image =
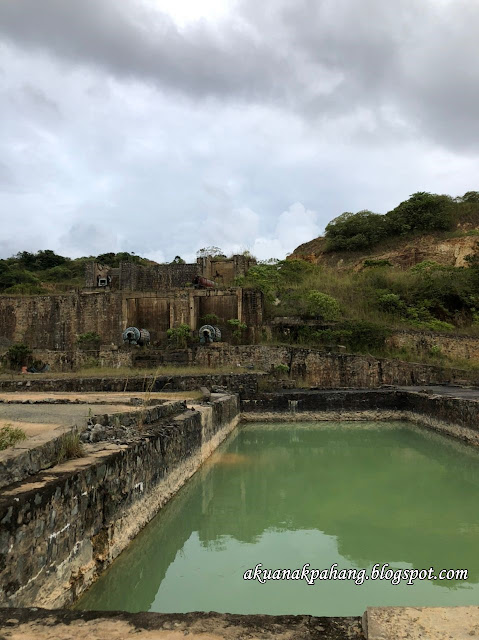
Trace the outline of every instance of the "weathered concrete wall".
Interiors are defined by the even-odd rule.
[[[198,258],[196,263],[170,264],[161,264],[146,266],[128,262],[121,262],[119,268],[115,269],[92,261],[85,266],[85,286],[90,289],[96,289],[98,285],[98,277],[106,278],[109,286],[113,289],[117,288],[126,291],[158,291],[162,289],[181,288],[193,282],[196,275],[201,275],[213,281],[219,286],[232,286],[237,277],[245,275],[251,266],[255,265],[257,260],[241,255],[236,255],[231,258],[223,258],[219,259],[208,257]]]
[[[383,384],[412,385],[419,384],[449,382],[462,379],[467,375],[463,372],[432,366],[395,360],[379,359],[364,355],[342,354],[331,354],[324,351],[294,347],[275,347],[259,345],[248,345],[234,346],[218,344],[196,349],[194,363],[206,366],[252,365],[264,371],[269,371],[279,365],[287,365],[291,376],[297,384],[303,381],[309,385],[324,388],[353,387],[368,388],[377,387]]]
[[[89,378],[58,378],[44,379],[35,377],[30,379],[20,380],[0,380],[0,391],[5,392],[19,391],[54,392],[93,392],[97,391],[112,392],[134,392],[187,391],[196,390],[203,386],[208,387],[223,387],[246,398],[258,392],[258,382],[264,378],[264,374],[206,374],[200,375],[141,376],[128,378],[120,377]]]
[[[40,473],[29,480],[4,489],[0,494],[0,583],[2,590],[0,602],[3,606],[44,606],[48,608],[61,607],[74,601],[118,555],[141,529],[176,492],[235,426],[239,418],[238,396],[221,396],[210,406],[202,406],[178,416],[167,425],[149,428],[144,437],[138,437],[128,444],[90,445],[90,455],[82,459],[72,460]]]
[[[63,295],[41,296],[0,296],[0,336],[12,342],[23,342],[31,348],[65,350],[75,348],[78,334],[94,332],[100,335],[103,343],[118,343],[123,327],[121,312],[121,299],[118,295],[102,291],[98,293],[82,293]]]
[[[235,255],[230,259],[226,258],[222,259],[207,257],[197,259],[198,267],[202,275],[207,278],[222,286],[234,284],[235,278],[246,275],[250,268],[256,264],[256,260],[243,255]]]
[[[395,332],[387,338],[386,342],[388,346],[398,349],[405,348],[420,354],[429,354],[433,351],[439,348],[441,354],[450,358],[474,359],[479,360],[479,338],[473,336],[453,335],[446,333],[441,333],[422,331],[404,330]]]
[[[99,350],[82,350],[76,349],[65,351],[61,350],[35,349],[33,351],[32,359],[41,361],[49,364],[51,370],[57,372],[68,372],[83,368],[96,367],[96,366],[108,368],[132,367],[134,363],[135,350],[126,348],[102,346]]]
[[[129,326],[149,329],[153,343],[165,341],[167,329],[185,323],[195,330],[199,328],[200,318],[209,313],[214,313],[224,321],[234,318],[247,323],[253,339],[263,319],[263,298],[259,292],[248,292],[237,288],[218,290],[173,289],[156,292],[111,292],[103,290],[50,296],[0,296],[0,344],[23,342],[31,348],[70,351],[76,348],[78,335],[92,331],[100,336],[102,344],[122,345],[122,331]]]
[[[479,392],[469,397],[456,397],[442,393],[437,394],[403,389],[376,389],[374,390],[311,391],[292,391],[277,393],[262,393],[253,398],[246,398],[241,401],[242,418],[247,421],[274,421],[329,420],[409,420],[479,447]]]
[[[144,266],[123,261],[120,265],[119,285],[121,290],[140,291],[155,291],[163,289],[183,287],[188,284],[192,284],[195,276],[200,274],[199,266],[196,264],[175,264]]]

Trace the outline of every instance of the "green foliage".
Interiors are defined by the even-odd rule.
[[[418,263],[409,269],[414,273],[421,273],[426,271],[430,271],[434,269],[442,268],[437,262],[428,260]]]
[[[150,261],[128,252],[112,253],[105,253],[96,257],[92,256],[73,259],[58,255],[50,250],[41,250],[36,253],[32,253],[25,251],[5,260],[0,260],[0,293],[9,294],[44,294],[58,291],[62,292],[71,288],[80,288],[84,286],[85,264],[93,260],[117,268],[121,262],[132,262],[145,265],[150,264]],[[48,282],[48,287],[42,284]]]
[[[280,284],[280,277],[278,265],[280,263],[268,264],[261,263],[254,266],[249,270],[246,276],[241,277],[236,279],[236,284],[240,286],[252,288],[262,291],[266,301],[272,303],[275,299],[277,290]]]
[[[0,261],[0,291],[4,291],[17,285],[39,285],[39,279],[34,275],[28,271],[14,264],[9,264],[8,261]]]
[[[25,269],[32,271],[41,271],[55,267],[69,262],[70,259],[56,254],[50,250],[41,250],[34,254],[25,251],[17,254],[16,258],[19,265]]]
[[[42,295],[48,293],[40,284],[26,283],[17,284],[7,288],[2,293],[5,295]]]
[[[67,460],[83,457],[85,454],[84,446],[80,439],[78,431],[75,428],[60,437],[59,448],[56,460],[56,464],[59,464]]]
[[[16,343],[9,347],[6,353],[6,358],[9,364],[12,369],[21,367],[26,365],[28,361],[32,354],[31,349],[27,345],[20,343]]]
[[[220,321],[220,319],[217,315],[213,313],[208,313],[210,314],[205,314],[200,320],[201,325],[210,325],[215,326],[219,325]]]
[[[80,349],[95,349],[99,347],[101,343],[101,337],[95,332],[88,332],[78,335],[77,340],[77,344]]]
[[[387,235],[387,228],[385,216],[373,213],[367,210],[363,210],[355,214],[348,212],[344,213],[330,222],[326,227],[327,250],[332,251],[357,251],[366,249],[377,243]]]
[[[409,199],[401,203],[386,215],[390,235],[398,234],[403,235],[415,231],[427,232],[428,231],[447,230],[451,228],[453,224],[453,219],[452,215],[453,207],[453,202],[451,197],[446,195],[438,195],[425,192],[418,192],[411,195]]]
[[[179,256],[174,256],[176,257],[172,260],[171,264],[185,264],[185,260],[183,259]]]
[[[372,351],[384,349],[386,339],[390,333],[389,329],[379,324],[368,321],[349,321],[343,324],[343,328],[349,332],[348,344],[353,351]]]
[[[479,216],[479,208],[475,209],[477,202],[475,192],[468,192],[460,202],[454,201],[450,196],[433,194],[426,192],[416,192],[392,210],[384,215],[376,214],[366,210],[355,213],[346,212],[333,220],[326,226],[326,251],[363,251],[379,243],[382,239],[418,232],[446,231],[452,229],[459,216],[466,213],[472,214],[463,207],[473,207],[475,213]],[[370,261],[366,266],[379,266]]]
[[[245,333],[247,329],[247,325],[236,318],[227,320],[227,324],[233,329],[232,334],[233,339],[236,344],[240,344],[243,339]]]
[[[429,350],[429,354],[434,357],[440,357],[443,355],[441,349],[442,348],[438,345],[432,345]]]
[[[278,295],[281,295],[287,291],[289,287],[299,285],[309,276],[318,272],[318,267],[308,262],[301,260],[287,260],[279,261],[273,260],[257,264],[250,268],[246,276],[237,279],[236,284],[243,287],[252,288],[262,291],[267,303],[272,303]]]
[[[388,313],[397,314],[402,312],[405,310],[406,306],[404,302],[398,294],[392,293],[384,293],[378,296],[378,306],[384,311]]]
[[[98,255],[95,260],[99,263],[115,268],[119,267],[121,262],[129,262],[139,264],[147,264],[148,261],[132,252],[120,252],[116,253],[112,252],[102,254]]]
[[[275,378],[281,379],[287,377],[289,373],[289,368],[287,365],[283,364],[278,364],[272,367],[272,373]]]
[[[319,291],[309,291],[306,297],[307,310],[311,316],[320,316],[325,322],[329,322],[337,320],[340,314],[340,306],[338,302],[335,298]]]
[[[177,327],[171,328],[167,330],[167,335],[169,342],[177,348],[186,348],[189,340],[191,336],[191,331],[190,327],[186,324],[182,324]]]
[[[462,196],[461,201],[464,202],[471,203],[475,203],[479,204],[479,192],[477,191],[468,191]]]
[[[305,326],[298,329],[297,339],[300,344],[312,346],[334,346],[340,344],[344,345],[349,344],[349,340],[352,336],[352,332],[346,329],[339,328],[335,329],[316,329],[312,327]]]
[[[0,428],[0,452],[12,446],[21,441],[24,441],[27,437],[24,431],[20,428],[9,425],[5,425],[4,427]]]
[[[363,267],[388,267],[392,266],[391,262],[389,260],[385,259],[366,259],[363,263]]]

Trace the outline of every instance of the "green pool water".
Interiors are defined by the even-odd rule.
[[[367,606],[392,605],[430,606],[479,604],[479,452],[453,440],[403,422],[315,423],[257,423],[240,426],[132,543],[76,605],[77,609],[172,612],[209,611],[240,613],[339,615],[361,615]],[[368,579],[360,585],[351,580],[318,580],[311,586],[304,580],[271,580],[264,583],[242,579],[246,571],[261,563],[264,569],[301,569],[306,563],[319,570],[329,569],[336,562],[339,569],[365,569],[369,573],[374,564],[389,564],[392,569],[468,569],[468,580],[416,580],[413,585]]]

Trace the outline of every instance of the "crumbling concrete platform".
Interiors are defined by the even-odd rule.
[[[473,606],[459,606],[455,607],[382,607],[368,608],[363,619],[367,640],[469,640],[479,637],[479,607]]]
[[[186,637],[190,640],[242,640],[246,639],[277,640],[364,640],[360,617],[338,618],[319,618],[308,616],[239,615],[210,613],[171,614],[110,612],[75,612],[62,610],[52,611],[40,609],[0,609],[0,637],[5,640],[82,640],[86,638],[97,640],[125,640],[131,637],[137,640],[182,640]]]

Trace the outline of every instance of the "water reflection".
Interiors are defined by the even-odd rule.
[[[468,604],[478,599],[479,560],[476,553],[479,527],[479,456],[476,451],[433,433],[423,431],[402,423],[350,423],[322,424],[296,423],[288,425],[252,424],[240,428],[149,525],[80,602],[78,608],[170,611],[211,610],[247,613],[301,613],[337,615],[360,614],[366,605],[409,604],[413,605]],[[468,568],[470,577],[467,583],[417,582],[413,587],[374,581],[360,586],[330,581],[313,587],[285,582],[263,585],[243,582],[242,573],[259,562],[269,568],[296,568],[307,562],[320,569],[336,562],[343,568],[366,568],[387,562],[397,568]]]

